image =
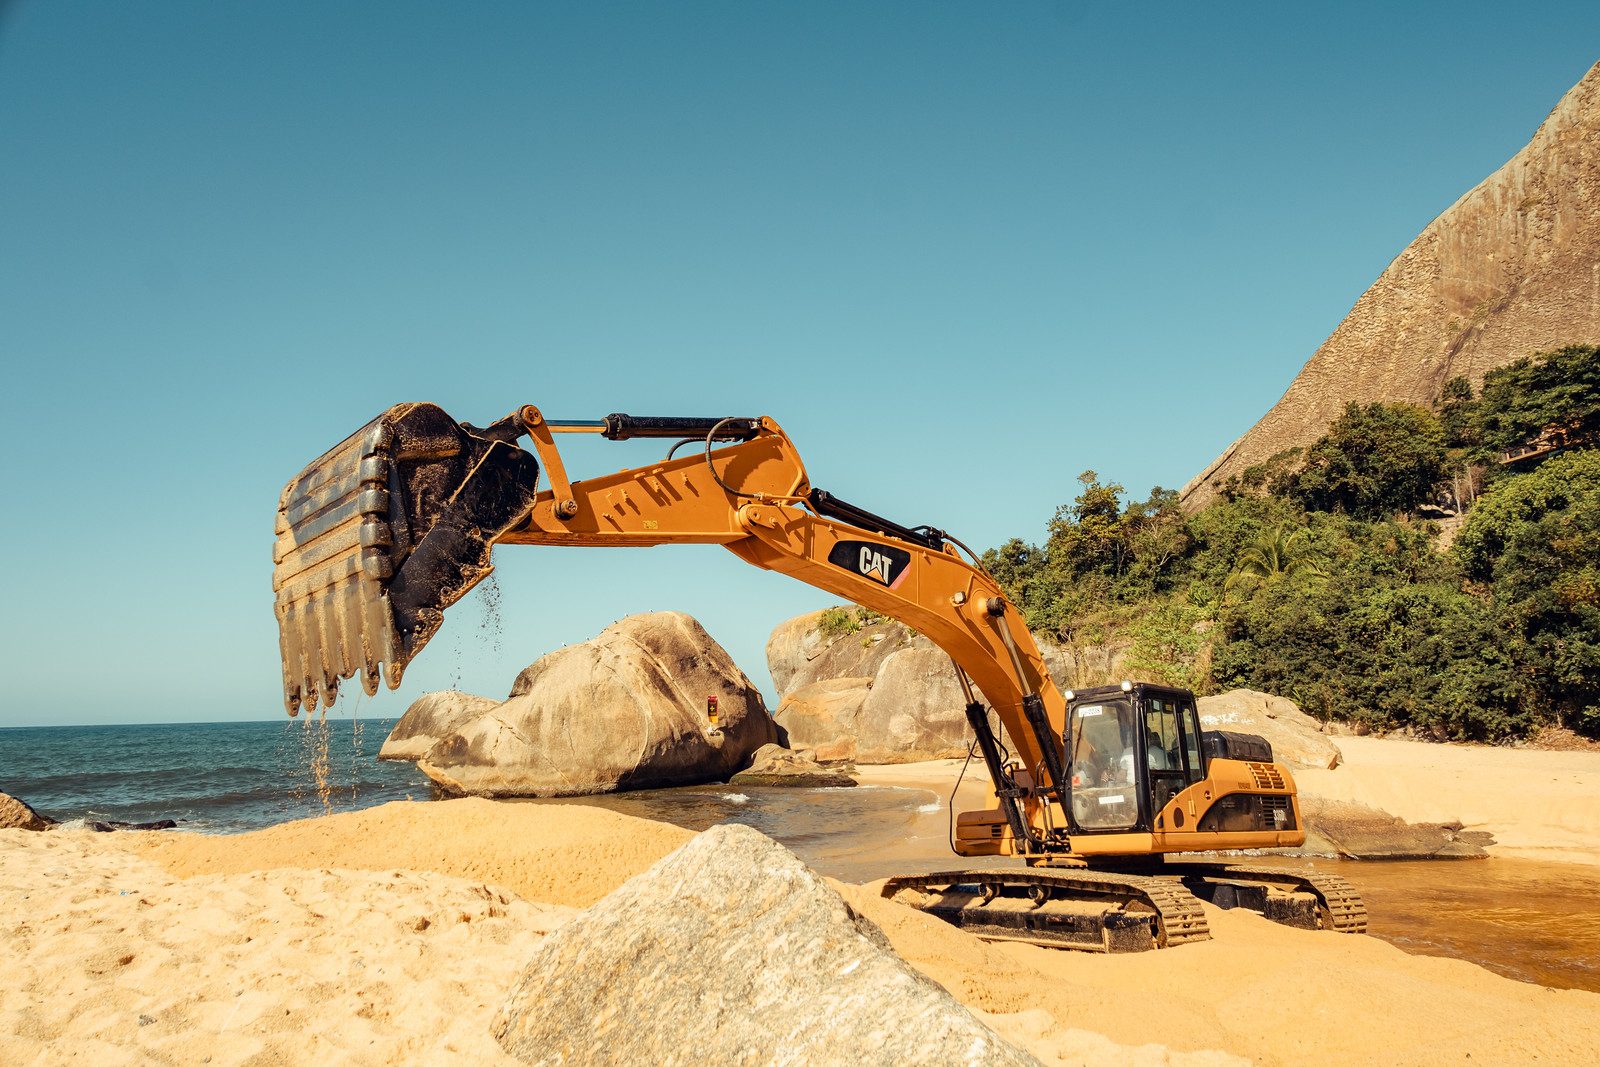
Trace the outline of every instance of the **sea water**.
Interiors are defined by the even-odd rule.
[[[63,822],[78,819],[137,822],[174,818],[182,829],[231,834],[289,820],[357,809],[406,798],[427,799],[433,794],[429,782],[411,763],[379,762],[374,756],[395,720],[304,717],[266,721],[0,729],[0,790],[21,798],[45,815]]]

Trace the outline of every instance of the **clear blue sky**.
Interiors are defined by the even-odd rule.
[[[479,423],[531,401],[555,418],[629,413],[774,415],[798,441],[817,485],[907,522],[943,525],[976,546],[1035,536],[1087,467],[1143,493],[1181,484],[1262,414],[1377,273],[1434,216],[1511,155],[1600,53],[1600,4],[1388,4],[688,3],[684,5],[33,1],[0,5],[0,408],[5,426],[0,725],[270,717],[282,713],[269,559],[276,494],[299,467],[392,402],[425,398]],[[707,547],[636,551],[502,550],[503,630],[488,639],[477,603],[462,604],[399,692],[360,703],[361,715],[395,714],[429,687],[503,693],[521,666],[630,612],[673,607],[696,614],[765,688],[764,641],[773,624],[829,598]],[[652,445],[591,447],[572,461],[595,473],[654,457]]]

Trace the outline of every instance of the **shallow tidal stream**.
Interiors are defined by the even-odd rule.
[[[1463,959],[1519,981],[1600,992],[1600,867],[1496,857],[1485,860],[1424,862],[1373,862],[1252,856],[1240,862],[1310,866],[1347,878],[1368,902],[1371,933],[1412,953]],[[860,883],[894,875],[974,866],[948,850],[946,798],[922,788],[865,785],[852,789],[803,789],[702,786],[530,803],[591,805],[699,830],[728,820],[747,824],[780,841],[821,873],[844,881]]]

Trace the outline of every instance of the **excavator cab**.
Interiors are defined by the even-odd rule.
[[[1123,833],[1150,829],[1154,818],[1174,796],[1206,776],[1204,750],[1194,698],[1188,691],[1145,683],[1128,683],[1068,692],[1068,718],[1065,742],[1071,786],[1073,833]]]

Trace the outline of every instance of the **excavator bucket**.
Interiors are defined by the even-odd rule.
[[[307,467],[282,490],[277,511],[274,580],[287,713],[334,704],[341,680],[360,673],[366,693],[376,694],[381,675],[391,690],[399,685],[405,668],[440,627],[444,611],[493,570],[489,562],[492,542],[526,515],[535,493],[538,462],[514,443],[523,426],[514,415],[485,429],[458,423],[432,403],[395,405]]]

